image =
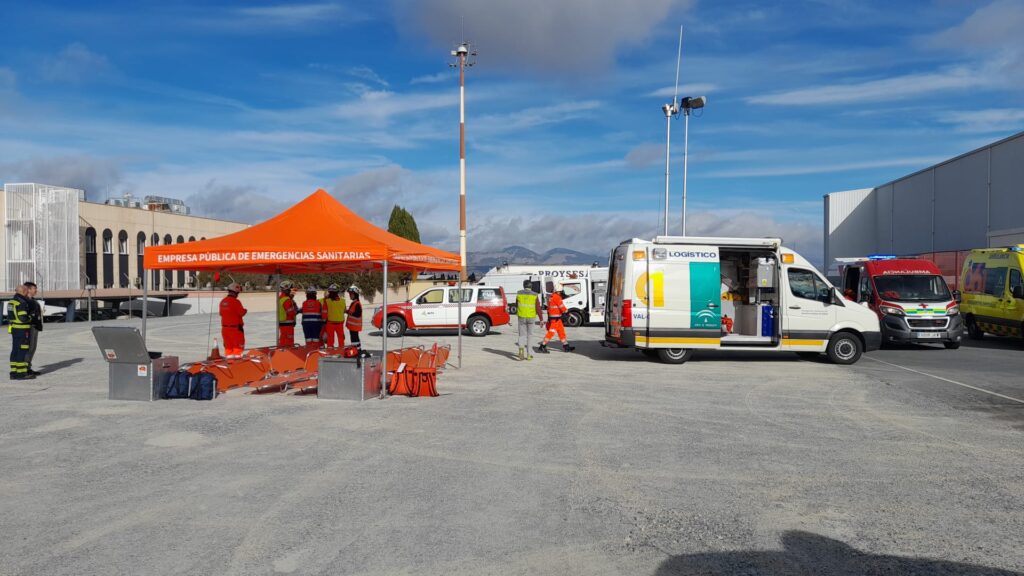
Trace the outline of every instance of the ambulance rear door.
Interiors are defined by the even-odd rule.
[[[633,265],[645,265],[648,270],[638,275],[635,288],[637,299],[646,310],[646,332],[637,326],[637,344],[653,348],[718,348],[721,340],[721,289],[720,255],[718,247],[695,245],[655,245],[648,246],[646,263],[637,262]]]

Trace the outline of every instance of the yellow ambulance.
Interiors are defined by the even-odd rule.
[[[961,279],[961,309],[969,337],[979,340],[986,333],[1005,336],[1024,337],[1024,243],[1010,247],[972,250],[964,263]]]

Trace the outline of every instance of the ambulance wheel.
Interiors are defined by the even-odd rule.
[[[826,352],[829,359],[832,363],[847,365],[857,362],[862,355],[863,349],[860,339],[855,334],[848,332],[839,332],[833,336],[829,341]]]
[[[582,326],[584,322],[582,314],[578,311],[574,310],[570,310],[566,315],[565,320],[565,325],[571,327],[578,327]]]
[[[975,321],[974,317],[969,315],[965,318],[965,322],[968,334],[971,339],[978,340],[982,339],[984,336],[984,331],[980,329]]]
[[[673,349],[663,348],[657,350],[657,356],[661,362],[669,364],[682,364],[691,358],[693,353],[693,349]]]
[[[405,321],[401,316],[394,315],[389,317],[386,326],[388,337],[400,337],[404,335],[407,329],[407,325]]]
[[[486,317],[477,315],[479,316],[473,316],[469,318],[467,326],[470,335],[476,337],[482,337],[488,334],[491,326],[490,322]]]

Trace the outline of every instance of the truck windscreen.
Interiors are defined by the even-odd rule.
[[[880,297],[886,300],[909,302],[934,302],[951,300],[951,295],[943,278],[937,275],[884,275],[875,277],[874,281],[877,292]]]

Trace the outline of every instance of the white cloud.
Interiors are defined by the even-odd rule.
[[[409,83],[414,85],[419,84],[433,84],[448,81],[453,81],[457,79],[456,73],[450,70],[429,75],[425,75],[413,78]]]
[[[679,97],[707,95],[716,91],[720,88],[716,84],[710,83],[691,83],[679,85],[678,93]],[[646,94],[646,96],[653,97],[661,97],[670,98],[678,92],[673,84],[653,91]]]
[[[110,74],[113,69],[106,57],[91,51],[83,44],[75,42],[67,46],[56,56],[47,58],[42,62],[40,73],[44,80],[54,82],[79,83],[92,80]]]
[[[769,166],[718,170],[704,173],[700,176],[711,178],[724,178],[792,176],[857,171],[861,170],[892,167],[919,167],[923,168],[946,159],[946,156],[916,156],[901,158],[889,158],[880,160],[828,163],[815,163],[800,165],[776,166]]]
[[[270,33],[293,32],[344,24],[349,24],[366,20],[368,16],[347,6],[333,2],[310,3],[251,6],[217,10],[204,5],[202,15],[191,19],[190,23],[201,28],[213,29],[222,32],[249,33]]]
[[[956,67],[937,72],[909,74],[855,83],[833,84],[809,87],[757,96],[747,98],[747,102],[753,104],[780,105],[787,106],[857,104],[872,106],[884,102],[946,91],[970,89],[993,84],[993,79],[978,71],[963,67]]]
[[[633,168],[644,168],[664,162],[665,154],[665,143],[645,143],[637,146],[628,151],[624,158],[627,165]]]
[[[460,23],[464,17],[466,39],[476,42],[481,65],[528,70],[544,75],[579,76],[609,69],[614,63],[617,53],[625,47],[641,45],[649,39],[656,26],[670,15],[679,16],[691,5],[691,0],[636,0],[629,2],[614,0],[530,0],[481,2],[476,0],[395,0],[395,18],[398,25],[413,35],[425,35],[438,48],[449,49],[463,37]]]
[[[201,190],[185,198],[186,204],[192,208],[194,215],[223,219],[251,224],[263,221],[279,213],[289,207],[291,203],[273,197],[262,187],[250,185],[234,185],[221,183],[216,180],[209,180]]]
[[[997,0],[979,8],[960,24],[925,38],[925,44],[931,48],[961,54],[965,52],[981,56],[987,60],[987,66],[995,74],[1015,83],[1017,87],[1024,85],[1024,42],[1021,37],[1024,32],[1024,4],[1018,0]]]
[[[123,177],[121,164],[118,160],[79,154],[72,155],[37,157],[0,165],[0,182],[22,181],[64,186],[85,190],[91,199],[103,199],[121,184]]]
[[[348,73],[352,76],[363,79],[383,87],[388,87],[389,83],[384,79],[375,71],[371,68],[366,66],[357,66],[349,69]]]
[[[968,133],[1007,133],[1021,130],[1024,125],[1024,109],[1018,108],[996,108],[998,109],[966,110],[947,113],[937,117],[940,122],[955,125],[957,131]]]
[[[493,114],[483,116],[473,122],[473,130],[488,135],[526,130],[540,126],[560,123],[591,116],[593,111],[601,107],[602,103],[595,100],[587,100],[576,102],[562,102],[550,105],[526,108],[505,114]]]
[[[458,103],[458,93],[454,91],[443,93],[401,94],[387,90],[367,90],[354,99],[333,107],[332,114],[335,118],[375,125],[386,125],[396,116],[445,108],[455,108]]]

